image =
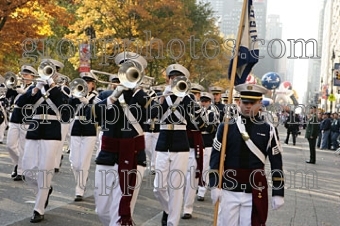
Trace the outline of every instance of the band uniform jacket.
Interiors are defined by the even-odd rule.
[[[16,91],[12,89],[8,89],[6,96],[10,101],[11,111],[9,122],[14,123],[20,124],[24,123],[26,119],[29,119],[33,112],[28,109],[25,109],[25,115],[23,115],[22,108],[26,103],[25,98],[22,97],[23,94],[20,94],[16,92]],[[33,88],[34,86],[35,85],[30,85],[30,86],[26,88],[28,90]]]
[[[33,119],[28,120],[29,128],[26,135],[26,139],[40,140],[61,140],[61,119],[56,120],[44,119],[34,119],[34,115],[45,115],[46,117],[53,116],[55,117],[57,114],[48,103],[46,98],[39,106],[38,105],[33,115]],[[59,86],[55,86],[52,88],[45,84],[44,88],[48,94],[44,96],[41,91],[42,90],[38,90],[36,94],[32,97],[33,86],[28,89],[26,93],[22,95],[22,101],[33,106],[42,98],[47,96],[58,109],[62,105],[68,104],[69,97],[63,92],[61,90]]]
[[[184,96],[177,106],[174,105],[178,97],[173,94],[170,95],[165,98],[170,98],[173,105],[169,106],[166,100],[160,105],[162,110],[165,115],[169,108],[172,111],[169,116],[165,118],[163,122],[161,122],[161,127],[164,125],[174,125],[174,126],[178,125],[185,126],[194,118],[195,110],[196,103],[195,103],[193,95],[189,96],[189,95]],[[188,152],[190,147],[188,138],[186,130],[176,130],[176,127],[172,130],[164,130],[161,128],[158,140],[156,146],[156,151],[163,152]],[[174,112],[176,110],[182,116],[185,121],[178,118]]]
[[[272,175],[272,186],[276,189],[272,189],[272,196],[278,195],[279,196],[284,196],[284,182],[283,177],[281,147],[278,140],[271,136],[271,130],[275,130],[273,132],[277,133],[276,129],[263,121],[258,117],[256,117],[257,123],[253,123],[250,118],[246,118],[242,117],[245,123],[245,128],[248,133],[250,138],[260,151],[264,154],[267,159],[268,156],[271,165]],[[229,124],[224,165],[224,171],[231,169],[240,170],[249,170],[264,169],[264,163],[252,153],[244,141],[236,123]],[[222,136],[225,124],[221,123],[218,128],[214,139],[210,162],[211,172],[218,171],[220,160],[220,151],[222,144]],[[222,177],[222,189],[233,191],[242,191],[250,193],[252,187],[249,180],[245,187],[238,183],[236,179],[229,175],[229,177]],[[215,187],[218,183],[218,176],[216,177],[215,173],[210,173],[209,182],[210,187]]]
[[[75,111],[76,116],[75,114],[73,125],[71,131],[71,136],[97,136],[97,132],[96,123],[91,120],[91,113],[92,113],[91,109],[91,105],[92,105],[94,100],[98,94],[96,91],[91,91],[87,96],[89,103],[86,105],[80,102],[81,101],[77,98],[71,98],[70,103],[72,107],[73,107]]]

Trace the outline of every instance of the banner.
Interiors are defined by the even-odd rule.
[[[252,0],[248,0],[248,5],[246,10],[245,15],[242,34],[241,38],[240,47],[238,53],[237,72],[236,70],[235,84],[233,85],[243,84],[246,80],[254,65],[258,62],[259,52],[258,45],[256,41],[257,37],[257,32],[253,2]],[[233,59],[232,59],[229,66],[228,77],[231,78],[231,74],[233,62]]]
[[[90,45],[88,44],[81,44],[80,47],[79,57],[80,63],[79,68],[79,72],[89,72],[90,70],[90,60],[91,56]]]

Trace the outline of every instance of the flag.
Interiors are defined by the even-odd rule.
[[[239,49],[237,58],[238,56],[237,68],[234,85],[245,83],[246,80],[253,67],[258,61],[259,53],[258,44],[256,41],[257,37],[257,33],[255,17],[254,9],[252,0],[244,0],[248,1],[247,8],[244,14],[243,29],[241,36],[241,40]],[[232,67],[234,59],[234,56],[230,63],[228,74],[229,80],[231,77]]]

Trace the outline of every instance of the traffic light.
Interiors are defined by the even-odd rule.
[[[335,70],[335,78],[338,80],[340,80],[340,75],[339,70]]]

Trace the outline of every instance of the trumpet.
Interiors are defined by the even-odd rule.
[[[20,72],[18,75],[12,72],[6,72],[4,78],[4,85],[5,85],[7,89],[14,89],[18,87],[22,87],[23,88],[25,81],[29,81],[36,82],[43,81],[45,80],[34,79],[22,78]]]
[[[53,76],[56,72],[56,68],[54,64],[50,61],[49,60],[46,60],[42,61],[38,68],[38,73],[42,80],[47,80]]]
[[[75,78],[77,79],[72,80],[69,85],[70,90],[72,95],[77,98],[86,97],[88,93],[88,88],[87,83],[84,79],[80,78]]]

